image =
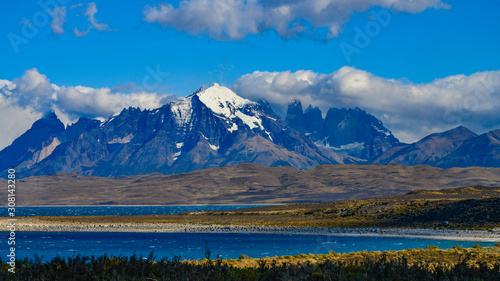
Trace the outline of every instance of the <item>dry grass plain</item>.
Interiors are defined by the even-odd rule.
[[[172,175],[154,174],[131,176],[121,176],[112,178],[88,176],[69,173],[61,173],[52,175],[31,177],[16,180],[16,206],[79,205],[138,205],[203,204],[264,204],[320,202],[394,196],[402,195],[417,189],[434,190],[474,185],[493,186],[500,186],[500,168],[485,168],[479,167],[442,169],[424,165],[411,166],[399,165],[321,165],[309,170],[300,171],[288,166],[278,167],[267,167],[250,163],[246,163],[238,165],[196,171],[188,173]]]

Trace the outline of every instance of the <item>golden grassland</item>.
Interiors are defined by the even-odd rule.
[[[294,256],[268,257],[256,259],[242,255],[239,259],[227,260],[190,260],[181,261],[179,256],[169,260],[165,259],[157,260],[152,253],[147,258],[134,255],[130,257],[116,256],[87,257],[78,255],[74,257],[62,258],[55,258],[45,263],[37,258],[29,260],[25,259],[17,262],[15,275],[7,271],[9,265],[4,262],[0,263],[0,280],[477,280],[500,280],[500,243],[496,246],[484,248],[476,244],[473,248],[462,248],[458,246],[447,250],[442,250],[430,245],[425,249],[377,252],[356,252],[340,254],[332,252],[320,255],[304,254]]]
[[[250,258],[244,254],[238,259],[222,260],[222,264],[226,264],[236,268],[256,268],[263,262],[280,266],[284,264],[300,264],[307,263],[312,264],[323,263],[328,261],[333,262],[353,263],[360,261],[372,260],[373,261],[382,259],[387,261],[394,260],[406,259],[408,265],[411,266],[417,264],[438,265],[448,267],[452,267],[464,259],[467,259],[467,263],[471,266],[477,266],[484,261],[488,267],[493,268],[494,265],[500,263],[500,242],[497,246],[491,247],[481,247],[478,243],[472,248],[463,248],[458,245],[451,249],[440,249],[436,246],[431,245],[424,249],[410,249],[395,251],[368,251],[345,253],[339,253],[331,252],[327,254],[306,254],[258,258]],[[205,261],[195,261],[184,261],[195,265]]]
[[[268,167],[252,163],[244,163],[237,165],[228,165],[223,167],[199,170],[193,172],[170,175],[155,173],[146,175],[120,176],[114,178],[87,176],[71,173],[60,173],[49,175],[28,177],[16,180],[16,202],[17,206],[94,205],[141,205],[196,204],[270,204],[300,202],[326,202],[338,200],[354,200],[366,198],[384,197],[401,195],[416,189],[426,189],[436,191],[440,189],[474,185],[494,186],[500,184],[500,168],[471,167],[442,169],[425,165],[407,166],[401,164],[377,165],[320,165],[308,170],[299,171],[289,166],[275,167]],[[7,201],[1,203],[7,205]]]

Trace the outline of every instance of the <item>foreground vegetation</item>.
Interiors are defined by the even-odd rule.
[[[58,217],[40,217],[40,221],[46,221],[77,224],[86,223],[180,223],[236,225],[258,225],[308,227],[376,227],[387,228],[396,227],[419,228],[470,229],[493,230],[500,228],[500,187],[471,186],[462,188],[428,191],[424,190],[414,191],[402,196],[395,197],[358,200],[340,201],[328,203],[317,203],[295,204],[227,211],[194,212],[181,214],[159,215],[129,216]]]
[[[152,253],[147,259],[141,256],[123,257],[108,256],[94,257],[77,256],[66,258],[58,257],[44,263],[41,258],[27,259],[17,262],[15,274],[8,272],[9,265],[1,261],[0,280],[7,280],[477,280],[500,280],[500,243],[496,247],[482,248],[478,245],[470,249],[465,249],[457,246],[448,250],[441,250],[434,246],[430,246],[425,249],[379,252],[357,252],[344,254],[332,253],[321,255],[302,255],[255,259],[249,258],[243,255],[238,260],[223,260],[181,261],[179,256],[172,259],[156,260]],[[208,249],[206,255],[209,259],[210,254]]]

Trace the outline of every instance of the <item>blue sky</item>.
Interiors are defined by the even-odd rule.
[[[84,37],[74,37],[71,27],[86,28],[79,7],[67,12],[66,33],[62,35],[53,35],[48,24],[42,27],[28,43],[19,45],[19,53],[15,53],[6,37],[7,32],[22,34],[20,22],[25,18],[30,19],[42,9],[35,0],[27,1],[2,1],[2,29],[3,33],[0,78],[11,80],[22,75],[26,69],[35,68],[49,77],[52,83],[63,85],[85,85],[91,87],[112,87],[130,82],[141,83],[147,72],[146,68],[159,66],[161,70],[171,74],[161,82],[178,95],[186,94],[204,84],[215,82],[230,85],[241,75],[255,71],[293,71],[305,69],[328,74],[347,64],[385,78],[406,78],[414,82],[429,82],[437,78],[458,74],[471,74],[478,71],[497,70],[500,63],[498,48],[500,41],[500,21],[498,16],[500,1],[445,1],[453,7],[449,9],[430,9],[418,14],[403,13],[393,14],[390,24],[382,30],[360,54],[354,54],[350,63],[346,61],[339,47],[340,42],[353,42],[354,26],[365,27],[370,12],[357,13],[344,27],[344,33],[337,38],[324,42],[300,38],[283,40],[273,30],[238,40],[217,41],[203,34],[189,35],[171,28],[164,28],[144,21],[142,11],[146,4],[155,4],[150,1],[128,1],[124,4],[119,4],[115,1],[95,1],[98,11],[95,16],[100,22],[108,24],[112,31],[100,31],[94,30]],[[80,3],[68,0],[68,5]]]
[[[53,6],[46,10],[33,0],[19,1],[10,0],[1,2],[0,79],[12,81],[23,76],[27,70],[34,69],[52,83],[59,86],[86,86],[94,89],[107,88],[125,93],[143,91],[184,96],[200,87],[215,82],[241,91],[243,96],[258,97],[244,82],[254,81],[256,71],[271,73],[289,73],[296,75],[298,71],[309,71],[312,78],[319,81],[321,75],[333,75],[347,65],[353,71],[370,79],[397,80],[398,85],[435,85],[433,81],[456,75],[465,75],[468,80],[473,74],[491,71],[496,75],[500,65],[499,45],[500,39],[500,2],[491,0],[468,1],[424,0],[403,1],[391,0],[359,0],[359,5],[338,12],[336,0],[328,0],[333,4],[322,11],[299,11],[311,3],[321,1],[296,1],[296,18],[279,30],[280,21],[242,12],[239,18],[231,19],[231,13],[217,14],[229,27],[221,31],[210,23],[213,10],[204,6],[206,0],[189,0],[190,10],[180,10],[178,1],[84,1],[52,0],[65,10],[65,20],[58,31],[51,27]],[[371,107],[360,101],[349,103],[344,99],[331,98],[340,106],[359,106],[373,113],[404,140],[414,140],[430,132],[449,128],[461,122],[480,130],[495,128],[500,120],[486,124],[484,116],[450,123],[442,120],[434,126],[432,120],[418,120],[419,113],[405,124],[400,124],[403,117],[387,108]],[[347,44],[355,47],[356,29],[363,30],[377,22],[373,13],[389,12],[391,18],[385,26],[379,25],[368,43],[347,59],[340,48]],[[178,13],[146,19],[145,10],[159,11],[167,3]],[[252,5],[266,12],[276,1],[255,1]],[[95,27],[86,13],[92,2],[96,9],[93,14]],[[216,0],[233,9],[238,0]],[[35,26],[28,38],[22,34],[27,25]],[[161,74],[157,80],[150,80],[152,70],[159,70]],[[296,32],[291,27],[298,22],[307,30]],[[12,44],[12,36],[23,37],[21,44]],[[68,118],[86,114],[67,110]],[[304,95],[305,100],[312,99],[308,94],[294,92],[289,95]],[[42,112],[32,106],[34,112],[38,114],[26,119],[31,121]],[[89,31],[85,36],[75,36],[74,28],[80,32]],[[230,27],[234,22],[239,29],[231,34]],[[328,24],[340,26],[337,34],[334,27],[328,30]],[[155,87],[144,87],[145,81],[150,81]],[[419,129],[408,132],[416,123]],[[488,97],[497,96],[495,89]],[[394,8],[400,3],[402,12]],[[256,30],[252,23],[259,25]]]

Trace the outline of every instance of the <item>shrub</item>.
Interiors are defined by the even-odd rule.
[[[244,254],[240,255],[239,259],[241,260],[246,259],[250,259],[250,257]]]

